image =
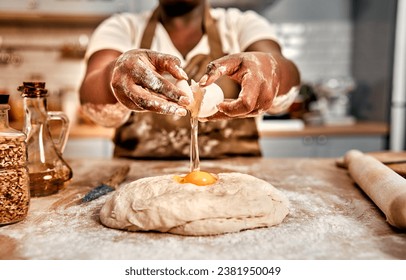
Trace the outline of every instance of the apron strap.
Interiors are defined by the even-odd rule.
[[[210,7],[206,0],[204,19],[203,17],[203,25],[205,29],[205,31],[208,37],[208,42],[210,49],[210,55],[213,59],[213,60],[221,57],[225,55],[223,52],[222,47],[221,39],[216,26],[215,22],[210,13]]]
[[[157,23],[159,19],[159,7],[157,7],[152,13],[144,30],[144,32],[141,40],[140,47],[142,49],[148,49],[151,47],[152,41],[154,36]]]

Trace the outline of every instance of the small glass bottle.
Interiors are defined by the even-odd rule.
[[[45,82],[25,82],[18,88],[24,100],[25,118],[23,132],[27,135],[28,165],[31,195],[32,197],[47,196],[56,193],[64,187],[65,183],[72,178],[72,170],[62,157],[62,154],[67,141],[69,129],[69,121],[67,117],[63,112],[57,111],[47,111],[47,89],[45,89]],[[53,120],[61,123],[59,135],[57,139],[52,137],[49,124]]]
[[[27,166],[26,136],[24,133],[9,127],[8,112],[10,108],[8,104],[9,95],[1,93],[0,98],[0,225],[4,225],[22,221],[27,215],[30,202],[29,178]]]

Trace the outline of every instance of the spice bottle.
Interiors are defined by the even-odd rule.
[[[23,131],[27,136],[28,165],[30,184],[31,197],[45,196],[54,194],[64,187],[65,183],[72,178],[72,170],[65,160],[61,157],[67,141],[69,129],[69,120],[65,113],[58,111],[47,111],[47,90],[45,87],[45,82],[25,82],[18,89],[23,97],[25,114]],[[52,136],[50,129],[50,122],[56,122],[51,126],[59,131],[58,137]],[[60,123],[60,127],[56,128],[56,123]]]
[[[24,133],[9,127],[8,112],[10,108],[8,104],[9,95],[1,93],[0,98],[0,225],[4,225],[17,222],[22,220],[27,216],[30,200],[29,177],[27,167],[26,135]]]

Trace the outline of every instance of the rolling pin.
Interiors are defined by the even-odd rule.
[[[357,150],[350,150],[345,154],[344,159],[346,165],[352,178],[359,186],[379,208],[384,213],[389,224],[400,229],[406,229],[406,179],[401,176],[385,165],[373,157],[365,154]]]

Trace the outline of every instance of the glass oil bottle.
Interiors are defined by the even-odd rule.
[[[24,100],[24,105],[25,115],[23,132],[27,135],[28,166],[30,183],[30,191],[32,197],[47,196],[56,193],[64,187],[66,182],[72,178],[72,170],[65,160],[61,157],[68,138],[69,126],[69,120],[63,112],[47,110],[47,95],[48,91],[45,87],[45,82],[24,82],[22,86],[18,87]],[[59,137],[53,137],[50,130],[50,123],[52,120],[61,124],[59,130]]]

